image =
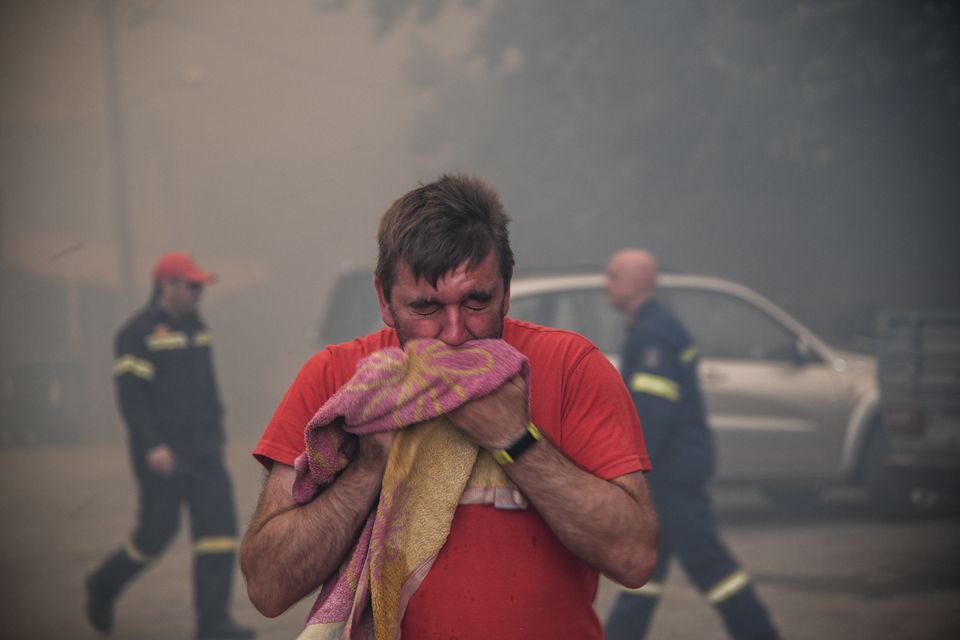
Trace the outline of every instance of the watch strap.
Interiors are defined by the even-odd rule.
[[[501,449],[493,453],[493,457],[500,465],[505,466],[513,463],[531,447],[538,441],[542,439],[542,435],[533,422],[528,422],[524,434],[516,440],[505,449]]]

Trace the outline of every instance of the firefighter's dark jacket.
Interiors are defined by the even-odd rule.
[[[712,435],[707,424],[702,394],[697,377],[698,355],[696,348],[686,329],[674,315],[656,299],[650,299],[638,309],[629,328],[622,353],[621,370],[638,412],[653,470],[648,476],[652,484],[691,483],[705,483],[713,473],[714,458]]]
[[[134,315],[117,333],[115,344],[116,359],[113,370],[119,407],[129,433],[131,449],[139,454],[161,444],[166,444],[181,455],[218,449],[223,441],[222,408],[212,363],[210,334],[199,317],[175,320],[154,304]]]

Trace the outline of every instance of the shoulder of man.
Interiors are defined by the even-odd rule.
[[[120,341],[147,335],[153,331],[159,321],[156,315],[149,306],[137,311],[124,322],[116,332],[116,338]]]
[[[672,339],[678,343],[689,343],[692,341],[688,331],[682,321],[673,310],[657,300],[652,301],[651,313],[647,314],[648,322],[649,327],[657,331],[665,337]]]
[[[395,332],[391,329],[385,328],[377,332],[342,343],[328,344],[308,358],[301,367],[286,394],[297,396],[301,400],[291,406],[304,406],[305,415],[297,413],[293,416],[295,421],[303,421],[300,425],[300,429],[320,406],[353,376],[361,359],[375,352],[391,346],[399,346]],[[286,398],[278,411],[278,416],[286,403]],[[275,414],[274,421],[278,419]]]
[[[361,336],[346,342],[327,345],[308,360],[307,365],[315,369],[331,366],[340,370],[345,368],[350,370],[351,376],[360,360],[369,355],[386,348],[400,346],[395,330],[385,327],[380,330],[365,336]]]
[[[600,349],[584,336],[572,331],[553,328],[507,318],[504,327],[503,340],[526,356],[530,364],[533,378],[543,381],[547,379],[556,380],[564,378],[588,367],[592,375],[610,376],[612,381],[619,380],[620,376]]]
[[[662,304],[655,299],[630,329],[638,346],[642,345],[644,349],[637,364],[648,369],[656,369],[676,357],[682,364],[687,364],[696,350],[693,340],[677,316]]]

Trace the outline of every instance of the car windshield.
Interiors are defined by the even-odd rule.
[[[749,303],[723,292],[685,288],[663,288],[658,296],[663,302],[674,310],[697,343],[703,357],[752,360],[791,360],[796,358],[797,336],[769,315]]]
[[[796,358],[797,336],[766,312],[739,298],[724,292],[696,288],[663,286],[658,289],[657,298],[676,313],[690,332],[705,357],[756,360],[791,360]],[[619,353],[626,331],[626,317],[621,313],[609,307],[603,286],[551,289],[548,284],[542,291],[531,290],[511,297],[510,317],[553,327],[575,331],[585,336],[610,357]]]

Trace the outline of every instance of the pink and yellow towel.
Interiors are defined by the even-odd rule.
[[[353,378],[324,404],[306,427],[306,451],[295,462],[294,500],[306,504],[345,467],[356,452],[356,435],[400,428],[389,457],[377,508],[368,518],[359,537],[336,576],[323,585],[299,640],[357,639],[394,640],[400,637],[400,623],[409,599],[424,578],[445,541],[458,504],[491,503],[500,508],[525,508],[525,502],[490,455],[478,449],[443,416],[473,399],[488,395],[516,375],[530,376],[527,359],[503,340],[476,340],[454,349],[437,340],[410,340],[403,349],[391,347],[362,359]]]

